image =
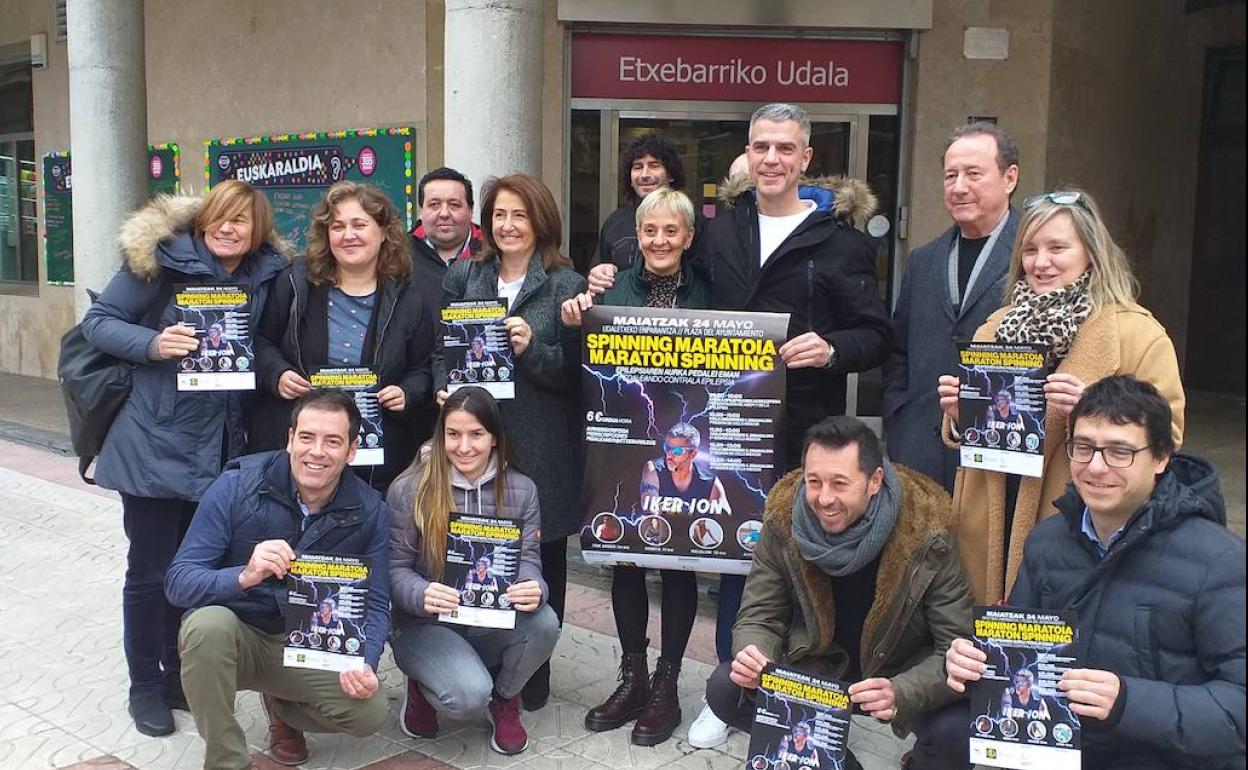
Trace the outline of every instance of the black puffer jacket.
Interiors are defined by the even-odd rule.
[[[1015,606],[1076,611],[1079,635],[1078,660],[1082,667],[1112,671],[1120,677],[1121,691],[1114,712],[1106,722],[1084,719],[1084,768],[1243,769],[1245,758],[1245,542],[1225,528],[1226,514],[1216,472],[1206,460],[1179,454],[1159,478],[1153,496],[1135,514],[1103,560],[1098,560],[1093,543],[1080,531],[1085,506],[1073,487],[1055,502],[1060,514],[1037,524],[1026,542],[1023,563],[1009,602]]]
[[[805,184],[825,190],[815,209],[760,267],[758,212],[753,189],[740,190],[740,178],[725,181],[724,192],[733,207],[710,221],[704,257],[709,258],[712,275],[712,304],[715,309],[789,313],[788,340],[812,330],[836,347],[838,362],[828,369],[805,368],[788,370],[785,409],[787,468],[799,464],[804,430],[830,415],[844,414],[846,406],[847,373],[864,371],[883,364],[890,350],[891,323],[879,295],[875,265],[876,248],[871,238],[853,227],[853,223],[866,220],[876,201],[863,181],[838,178],[811,180]]]
[[[379,389],[396,384],[405,391],[405,411],[398,413],[382,408],[385,460],[382,466],[358,466],[356,472],[380,491],[411,462],[420,443],[428,436],[417,434],[416,417],[430,397],[431,378],[430,357],[435,343],[432,324],[419,293],[406,281],[378,278],[377,299],[364,342],[361,364],[379,372]],[[284,371],[293,370],[305,378],[328,362],[328,301],[330,287],[310,284],[307,264],[301,258],[276,278],[271,299],[260,321],[257,337],[258,390],[263,394],[250,411],[249,452],[284,449],[293,403],[277,395],[277,382]]]

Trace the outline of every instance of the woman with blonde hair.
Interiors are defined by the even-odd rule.
[[[585,279],[571,269],[571,261],[560,252],[562,227],[558,207],[551,192],[539,178],[523,174],[514,174],[486,181],[482,197],[483,250],[476,258],[452,263],[443,282],[445,300],[486,300],[503,298],[509,306],[504,322],[514,357],[515,398],[501,401],[499,407],[524,471],[538,486],[542,519],[542,572],[549,586],[549,604],[562,620],[567,578],[567,537],[579,530],[581,520],[579,495],[581,478],[580,333],[560,324],[560,305],[585,290]],[[549,665],[542,665],[522,693],[526,710],[539,709],[549,698]],[[446,389],[447,375],[440,349],[434,354],[434,379],[438,388]]]
[[[546,602],[547,588],[540,569],[540,513],[535,483],[516,469],[497,401],[481,387],[464,387],[449,396],[442,405],[434,434],[414,464],[392,484],[387,500],[392,512],[390,571],[393,634],[391,644],[397,665],[408,678],[400,725],[406,735],[429,739],[437,735],[439,714],[461,722],[486,716],[493,725],[491,747],[502,754],[516,754],[527,748],[527,735],[520,720],[519,692],[529,678],[551,655],[559,635],[559,622]],[[449,522],[451,512],[521,520],[521,543],[516,580],[504,593],[516,613],[514,628],[488,628],[440,623],[439,616],[453,611],[460,603],[460,591],[444,582]],[[497,676],[492,678],[488,666],[498,666]]]
[[[1056,513],[1053,503],[1070,481],[1069,460],[1064,451],[1068,416],[1086,386],[1112,374],[1129,374],[1153,384],[1170,401],[1176,447],[1182,441],[1185,399],[1173,342],[1151,313],[1137,303],[1138,287],[1125,254],[1112,238],[1094,200],[1085,192],[1071,189],[1036,196],[1026,201],[1007,278],[1008,304],[990,316],[973,337],[978,342],[1042,344],[1048,348],[1055,368],[1043,387],[1047,403],[1043,474],[1036,478],[970,468],[959,468],[954,495],[958,547],[978,604],[993,604],[1008,596],[1021,563],[1024,541],[1035,523]],[[946,443],[958,446],[958,377],[942,375],[938,386]]]
[[[374,186],[345,180],[330,187],[312,212],[306,253],[277,279],[273,297],[260,321],[257,339],[257,368],[262,399],[251,412],[249,443],[252,452],[284,448],[294,401],[310,390],[310,376],[322,367],[367,367],[378,375],[377,392],[383,456],[381,465],[357,466],[355,472],[381,491],[409,464],[424,436],[413,435],[413,416],[430,396],[430,362],[434,333],[420,293],[408,281],[411,270],[410,240],[403,219],[385,192]],[[366,436],[360,448],[369,446]]]
[[[248,295],[251,325],[266,305],[274,279],[287,263],[273,225],[273,211],[264,195],[242,181],[230,180],[214,186],[203,198],[184,196],[160,197],[135,212],[120,229],[123,264],[82,320],[82,332],[95,347],[135,365],[130,396],[112,423],[98,459],[95,482],[122,495],[124,528],[129,542],[123,597],[123,638],[130,680],[129,712],[139,733],[165,736],[176,729],[170,707],[186,710],[176,643],[181,610],[169,604],[164,594],[164,578],[204,491],[219,474],[226,461],[244,452],[244,392],[199,392],[177,391],[178,361],[201,348],[195,330],[178,322],[173,298],[175,284],[240,284]]]

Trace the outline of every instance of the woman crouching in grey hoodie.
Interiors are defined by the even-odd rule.
[[[391,512],[390,586],[393,604],[391,644],[397,664],[409,680],[400,726],[411,737],[432,738],[437,734],[439,714],[458,721],[485,717],[493,724],[492,748],[502,754],[516,754],[527,748],[528,738],[520,719],[519,692],[536,669],[550,657],[559,636],[559,623],[547,600],[547,588],[540,569],[540,511],[535,483],[515,469],[496,400],[484,389],[466,386],[449,395],[441,409],[432,439],[422,449],[413,465],[392,483],[387,499]],[[515,578],[490,572],[489,554],[471,555],[473,570],[460,581],[448,576],[447,549],[450,518],[454,514],[514,520],[521,531]],[[514,609],[514,629],[469,625],[460,605],[465,596],[495,609]],[[490,675],[490,666],[498,667],[497,677]]]

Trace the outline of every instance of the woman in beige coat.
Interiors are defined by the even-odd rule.
[[[1130,374],[1154,384],[1172,405],[1175,445],[1182,441],[1185,399],[1174,347],[1166,332],[1148,310],[1137,304],[1138,286],[1124,252],[1113,242],[1094,201],[1084,192],[1074,190],[1044,194],[1027,200],[1008,274],[1008,304],[990,316],[973,337],[978,342],[1047,344],[1056,367],[1044,386],[1047,404],[1043,476],[1036,478],[970,468],[959,469],[954,494],[957,544],[977,602],[991,605],[1007,596],[1021,564],[1024,542],[1034,523],[1055,513],[1053,503],[1070,480],[1069,461],[1065,454],[1068,414],[1086,386],[1112,374]],[[938,389],[943,412],[945,442],[957,447],[958,377],[941,376]]]

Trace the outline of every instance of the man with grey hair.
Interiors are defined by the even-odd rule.
[[[941,414],[935,385],[940,375],[958,370],[957,340],[969,340],[989,315],[1004,304],[1005,279],[1021,214],[1009,204],[1020,175],[1018,146],[1006,131],[994,123],[975,122],[957,128],[948,140],[943,158],[944,205],[955,223],[935,240],[910,252],[893,313],[893,346],[884,374],[883,412],[890,456],[911,468],[927,474],[952,492],[958,463],[957,451],[945,447],[940,436]]]
[[[761,106],[751,118],[746,151],[750,184],[731,200],[731,207],[709,223],[708,254],[712,272],[712,304],[715,309],[789,313],[788,341],[778,350],[788,369],[784,422],[785,445],[777,448],[786,469],[800,463],[802,437],[806,429],[829,415],[844,414],[846,403],[846,375],[879,366],[887,358],[890,330],[887,315],[880,298],[875,270],[875,246],[870,237],[854,228],[853,222],[864,221],[876,203],[865,183],[855,180],[817,181],[823,192],[818,201],[799,196],[799,183],[813,157],[810,120],[804,110],[796,105],[776,103]]]

